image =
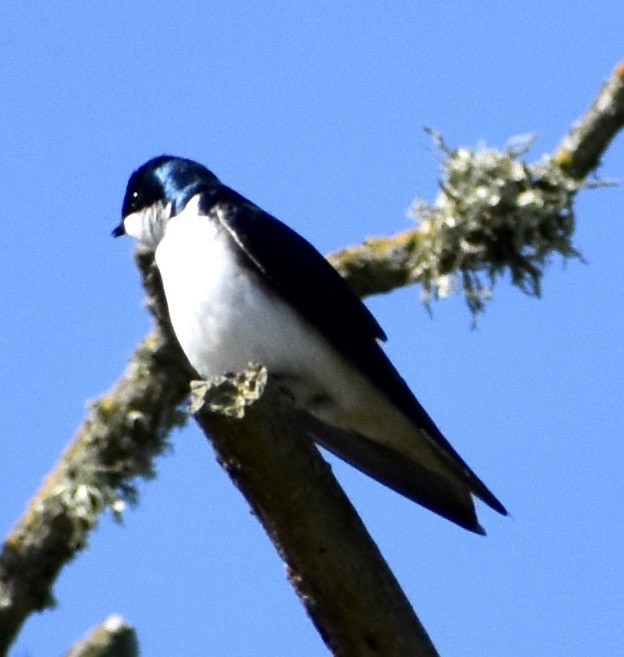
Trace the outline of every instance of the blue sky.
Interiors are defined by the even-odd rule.
[[[406,210],[417,195],[434,200],[438,178],[437,161],[423,127],[437,127],[451,145],[503,145],[509,137],[530,131],[540,135],[532,159],[552,150],[624,55],[622,3],[527,2],[502,4],[493,2],[390,3],[132,2],[118,8],[112,3],[4,2],[1,9],[0,188],[3,200],[2,315],[0,527],[8,532],[80,423],[88,401],[110,388],[149,325],[129,241],[111,240],[128,174],[149,157],[166,152],[198,159],[229,184],[295,228],[327,253],[374,235],[391,234],[411,226]],[[624,305],[619,290],[624,188],[585,191],[579,198],[576,243],[588,263],[552,261],[541,300],[530,299],[503,283],[475,332],[461,299],[437,304],[432,320],[419,304],[418,289],[403,290],[369,302],[390,337],[387,352],[452,443],[511,511],[511,520],[479,508],[488,538],[473,536],[427,512],[333,459],[335,470],[444,657],[618,654],[624,641],[623,386],[622,382]],[[174,452],[158,461],[159,478],[141,486],[140,507],[127,511],[123,527],[105,518],[86,551],[62,573],[55,590],[59,606],[30,619],[14,649],[13,656],[54,657],[107,615],[119,612],[138,628],[143,654],[316,655],[326,651],[285,580],[284,568],[240,496],[220,470],[204,437],[192,426],[174,435]],[[604,158],[601,176],[622,179],[624,174],[621,136]]]

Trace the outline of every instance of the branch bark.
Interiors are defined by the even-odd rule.
[[[412,209],[419,227],[388,238],[375,238],[330,257],[331,262],[360,294],[370,294],[389,291],[395,287],[415,283],[421,284],[425,303],[461,290],[475,319],[490,298],[497,278],[509,274],[513,284],[527,294],[539,297],[545,267],[555,253],[566,259],[582,257],[572,243],[575,225],[574,202],[579,189],[603,184],[584,180],[598,167],[602,155],[624,125],[624,66],[622,62],[605,85],[588,111],[572,128],[552,157],[534,164],[527,164],[523,158],[530,144],[510,146],[503,152],[492,149],[450,149],[439,134],[429,131],[440,149],[443,173],[440,195],[433,206],[419,200]]]
[[[155,458],[167,450],[169,432],[186,418],[176,409],[188,394],[188,384],[193,372],[164,322],[162,329],[158,327],[139,345],[124,374],[110,392],[92,404],[88,415],[75,437],[5,542],[0,555],[0,655],[5,655],[24,622],[31,613],[51,607],[54,603],[52,587],[61,569],[86,547],[89,534],[96,526],[100,516],[107,508],[118,509],[123,502],[135,500],[134,483],[137,477],[149,478],[153,476]],[[159,279],[151,268],[149,258],[138,256],[137,261],[144,275],[145,286],[152,299],[158,298]]]
[[[585,178],[598,167],[600,159],[617,133],[624,127],[624,61],[615,68],[611,77],[603,87],[599,94],[583,117],[575,124],[561,143],[555,155],[555,159],[561,167],[571,175],[577,178]]]
[[[111,616],[92,630],[83,638],[76,642],[64,657],[139,657],[138,643],[135,630],[119,616]]]
[[[330,469],[304,431],[301,415],[268,379],[266,369],[251,365],[245,373],[220,377],[196,387],[194,406],[195,417],[216,451],[221,464],[248,501],[288,568],[289,579],[332,654],[344,657],[437,657],[437,652],[388,566]]]

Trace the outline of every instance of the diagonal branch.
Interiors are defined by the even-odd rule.
[[[389,238],[376,238],[332,256],[330,260],[361,294],[385,292],[397,286],[420,283],[426,304],[458,291],[463,292],[474,319],[485,307],[497,280],[508,272],[513,284],[529,295],[539,297],[545,268],[554,253],[566,259],[582,257],[572,242],[576,221],[574,208],[577,193],[585,187],[597,187],[607,183],[586,180],[599,164],[600,157],[624,125],[624,66],[623,62],[617,68],[590,108],[565,137],[554,156],[535,163],[525,163],[524,157],[532,143],[531,139],[515,140],[503,151],[482,147],[475,150],[448,147],[440,135],[430,131],[441,155],[442,180],[438,197],[432,206],[418,199],[411,210],[419,227]]]
[[[154,459],[168,449],[168,436],[172,429],[182,423],[186,417],[176,409],[187,396],[191,370],[171,332],[157,327],[138,347],[122,377],[108,393],[92,404],[88,415],[75,437],[7,539],[0,555],[0,655],[5,655],[24,622],[30,614],[53,605],[52,587],[61,569],[86,547],[89,534],[96,526],[100,516],[108,507],[118,512],[125,502],[135,500],[134,480],[138,477],[149,478],[154,476]],[[146,288],[156,290],[159,282],[144,258],[139,258],[145,277]]]
[[[562,141],[554,157],[558,164],[572,176],[581,179],[587,177],[598,167],[600,159],[616,135],[624,126],[624,61],[616,67],[612,76],[603,87],[587,112],[573,127],[569,133]]]
[[[287,566],[289,580],[333,655],[360,657],[404,657],[437,657],[437,652],[384,559],[331,471],[303,430],[300,414],[267,377],[266,369],[251,365],[243,374],[218,377],[196,388],[195,417],[216,451],[221,464],[244,495]]]

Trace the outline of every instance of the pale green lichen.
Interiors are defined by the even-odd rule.
[[[440,153],[442,174],[441,190],[434,204],[430,205],[418,198],[410,212],[417,219],[422,237],[413,277],[421,282],[425,304],[462,290],[474,318],[483,310],[498,278],[508,271],[513,284],[529,295],[539,296],[544,268],[552,253],[559,253],[564,260],[582,257],[572,242],[575,226],[574,201],[576,193],[583,187],[593,187],[604,183],[587,183],[573,178],[566,174],[554,160],[546,158],[535,164],[526,164],[522,159],[534,142],[534,137],[527,136],[516,138],[502,151],[481,146],[473,150],[466,148],[450,149],[438,133],[429,131]]]
[[[245,414],[247,407],[254,403],[262,395],[268,380],[268,371],[264,366],[250,362],[247,369],[239,373],[231,373],[213,377],[207,381],[191,381],[191,401],[190,412],[194,414],[198,412],[203,408],[230,418],[241,419]]]

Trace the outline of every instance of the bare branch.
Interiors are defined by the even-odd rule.
[[[554,157],[555,161],[571,176],[581,179],[585,178],[599,166],[600,159],[615,136],[624,126],[624,61],[616,67],[612,76],[602,89],[584,116],[576,123],[560,145]]]
[[[138,657],[139,653],[138,643],[135,630],[119,616],[111,616],[89,632],[87,636],[81,639],[66,653],[65,657]]]
[[[25,514],[8,537],[0,554],[0,655],[5,655],[25,619],[34,611],[41,611],[53,604],[52,587],[60,571],[87,543],[89,533],[96,527],[100,516],[108,507],[119,513],[125,502],[133,502],[135,498],[134,480],[138,477],[148,478],[154,476],[154,459],[168,448],[168,436],[172,428],[181,424],[187,417],[176,409],[188,395],[188,382],[192,372],[177,343],[167,331],[156,328],[137,349],[124,375],[109,393],[92,404],[86,420],[35,498],[31,501]],[[147,288],[153,289],[157,285],[143,260]]]
[[[245,373],[220,377],[196,387],[195,417],[214,447],[221,464],[244,495],[287,565],[290,581],[333,654],[345,657],[392,656],[436,657],[437,652],[375,544],[329,468],[303,430],[300,414],[267,378],[266,369],[251,365]]]

